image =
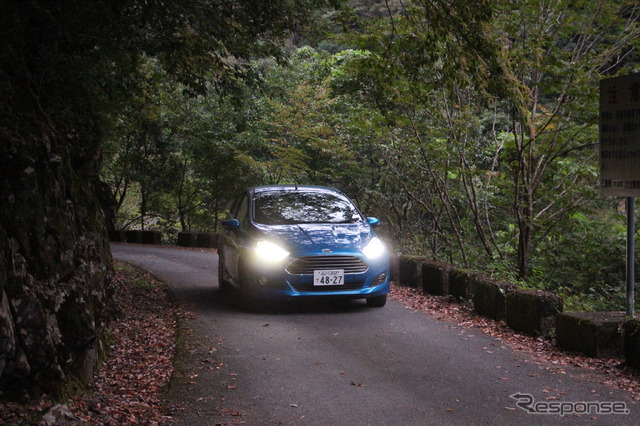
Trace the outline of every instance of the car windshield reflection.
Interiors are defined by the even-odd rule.
[[[254,221],[260,224],[269,225],[329,223],[333,224],[362,222],[362,217],[349,200],[336,194],[313,192],[289,191],[272,192],[256,193],[254,204]]]

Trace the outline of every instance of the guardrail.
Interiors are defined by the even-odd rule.
[[[561,297],[551,292],[526,289],[520,289],[512,283],[494,280],[480,272],[461,269],[454,266],[414,256],[399,255],[392,258],[392,280],[398,284],[421,290],[427,294],[452,297],[472,304],[474,311],[480,315],[505,322],[511,329],[531,335],[554,339],[558,347],[594,357],[624,356],[627,366],[640,369],[640,319],[627,319],[623,312],[563,312],[563,301]]]
[[[163,243],[163,235],[161,231],[139,230],[121,230],[110,232],[109,236],[111,242],[122,242],[144,244],[159,245]],[[218,238],[218,234],[210,232],[180,232],[177,236],[176,245],[183,247],[212,248],[217,248]]]

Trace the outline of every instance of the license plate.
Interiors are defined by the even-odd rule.
[[[314,270],[314,286],[335,286],[344,285],[344,270]]]

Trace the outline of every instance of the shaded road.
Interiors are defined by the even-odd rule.
[[[169,284],[179,301],[195,314],[187,324],[168,398],[185,406],[178,418],[188,424],[246,423],[251,424],[369,425],[474,424],[546,424],[551,423],[640,424],[640,407],[626,394],[601,384],[587,372],[567,369],[567,374],[552,374],[546,366],[537,364],[525,354],[512,351],[498,341],[477,331],[439,320],[420,312],[408,310],[392,300],[382,309],[367,308],[362,302],[295,304],[254,312],[239,311],[220,301],[217,285],[217,257],[214,253],[146,246],[115,244],[111,246],[115,258],[132,262],[149,270]],[[564,402],[622,401],[631,412],[627,415],[598,415],[566,416],[530,414],[518,407],[510,395],[528,392],[540,403],[551,397]]]

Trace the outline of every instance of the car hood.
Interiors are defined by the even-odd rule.
[[[312,249],[360,249],[371,239],[372,235],[370,226],[360,222],[351,224],[304,224],[282,225],[272,225],[268,226],[260,225],[255,226],[258,231],[267,238],[279,241],[292,250],[301,249],[305,250]]]

